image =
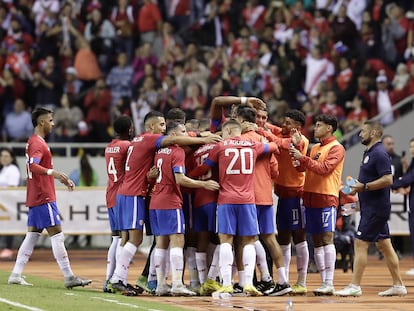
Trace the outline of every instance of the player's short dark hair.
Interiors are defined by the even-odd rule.
[[[232,119],[229,119],[225,122],[222,124],[222,129],[223,129],[228,126],[235,126],[240,128],[241,131],[241,125],[239,121],[235,119],[231,118]]]
[[[171,131],[175,130],[178,126],[183,125],[182,123],[175,121],[169,121],[168,123],[167,121],[166,127],[166,131],[167,135],[170,134]]]
[[[238,105],[236,112],[237,116],[245,121],[253,123],[257,122],[256,121],[257,114],[255,110],[249,106],[245,105],[240,105],[239,107]]]
[[[150,119],[152,118],[159,117],[163,118],[164,116],[161,112],[157,111],[151,111],[147,113],[144,118],[144,124]]]
[[[305,125],[306,119],[305,115],[302,111],[295,109],[291,109],[285,113],[285,117],[288,117],[293,120],[299,123],[300,123],[301,126],[303,126]]]
[[[178,108],[172,108],[167,112],[166,119],[168,121],[176,121],[181,123],[184,124],[186,120],[186,114],[182,109]]]
[[[36,107],[32,113],[32,121],[33,127],[36,127],[38,124],[38,118],[41,116],[53,113],[53,111],[49,109],[41,107],[38,107],[37,109]]]
[[[198,129],[201,131],[208,131],[210,128],[210,119],[206,118],[202,118],[204,119],[199,120],[199,125]]]
[[[322,122],[326,124],[331,126],[333,130],[332,132],[334,132],[337,130],[338,126],[338,121],[336,117],[331,115],[323,114],[321,114],[317,116],[316,115],[315,122]]]
[[[378,136],[382,136],[383,134],[383,127],[379,121],[373,121],[369,120],[364,122],[364,125],[368,125],[369,126],[371,130],[375,130],[376,131]],[[381,141],[383,141],[384,137],[383,137]],[[393,136],[389,136],[387,137],[391,137]]]
[[[125,115],[122,115],[115,120],[113,126],[115,133],[120,134],[128,134],[131,127],[132,121],[130,117]]]

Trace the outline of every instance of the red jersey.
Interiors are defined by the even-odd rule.
[[[154,3],[147,3],[142,6],[139,12],[137,20],[137,23],[139,31],[142,32],[156,31],[157,29],[157,23],[162,20],[161,14],[158,5]]]
[[[106,203],[108,208],[113,208],[116,204],[116,195],[121,184],[124,178],[125,172],[125,164],[127,157],[127,152],[129,147],[131,143],[127,140],[114,139],[106,146],[105,150],[106,170],[107,170],[108,182],[106,193]]]
[[[273,186],[272,178],[271,176],[272,172],[278,172],[278,162],[273,159],[272,160],[273,154],[266,154],[258,158],[255,165],[254,179],[254,183],[255,201],[256,205],[273,205],[273,199],[272,194]],[[249,131],[242,134],[242,138],[249,141],[254,142],[265,142],[266,140],[264,137],[254,131]]]
[[[182,208],[183,200],[179,184],[175,181],[175,173],[181,173],[185,174],[185,151],[180,147],[176,145],[159,149],[156,153],[154,159],[154,163],[159,170],[159,175],[157,179],[151,196],[150,205],[150,210],[165,210]]]
[[[148,185],[146,176],[153,164],[154,155],[156,150],[160,148],[162,139],[165,137],[160,134],[156,134],[144,133],[144,134],[136,136],[131,142],[127,152],[127,158],[125,164],[125,174],[124,179],[118,191],[118,194],[130,196],[146,196]]]
[[[34,134],[29,139],[26,145],[27,173],[27,183],[26,206],[31,207],[40,205],[56,201],[55,189],[53,176],[45,175],[44,172],[40,173],[36,173],[31,170],[31,165],[38,165],[46,169],[53,169],[51,152],[47,144],[43,138],[36,134]]]
[[[219,172],[219,180],[220,188],[218,198],[218,204],[255,204],[254,181],[254,168],[256,159],[259,154],[265,153],[271,149],[267,144],[256,143],[244,140],[240,137],[232,137],[217,144],[211,152],[205,162],[208,166],[212,167],[218,164]]]
[[[194,204],[194,208],[198,208],[207,204],[217,202],[218,191],[211,191],[204,188],[195,188]],[[190,171],[194,168],[204,163],[204,160],[208,158],[209,154],[216,144],[212,143],[201,146],[191,155],[189,160],[191,167],[188,167],[188,171]],[[207,173],[199,177],[200,180],[207,180],[211,179],[217,181],[218,181],[218,172],[216,168],[211,168]]]

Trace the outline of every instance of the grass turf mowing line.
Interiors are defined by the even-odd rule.
[[[109,294],[86,288],[78,287],[71,290],[65,289],[62,281],[49,280],[33,276],[29,276],[27,281],[34,284],[33,286],[10,285],[6,283],[10,272],[0,271],[0,310],[17,311],[28,310],[6,302],[7,301],[47,311],[85,311],[105,310],[118,311],[128,310],[149,311],[181,311],[184,309],[188,309],[181,306],[176,306],[145,300],[145,297],[128,297],[120,295]]]

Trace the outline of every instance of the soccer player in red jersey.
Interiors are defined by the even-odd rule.
[[[51,239],[52,250],[55,258],[64,276],[64,284],[66,288],[89,285],[92,280],[84,280],[74,275],[71,269],[69,258],[64,243],[64,235],[62,231],[56,199],[54,179],[57,179],[68,188],[69,192],[74,190],[74,184],[65,173],[53,169],[51,152],[44,138],[50,134],[54,125],[52,111],[44,108],[36,108],[32,114],[32,122],[35,129],[33,134],[29,139],[26,145],[27,171],[27,189],[26,204],[29,208],[28,217],[28,231],[19,249],[14,268],[8,280],[9,284],[27,285],[31,286],[33,284],[26,282],[22,276],[23,269],[29,260],[33,251],[35,245],[43,230],[46,229]]]
[[[120,231],[118,221],[116,203],[116,195],[120,185],[121,185],[125,174],[125,164],[127,156],[127,152],[130,145],[130,141],[133,131],[133,124],[131,118],[127,116],[121,116],[114,121],[114,129],[116,136],[105,148],[106,169],[108,178],[108,184],[106,192],[106,202],[108,210],[108,214],[112,235],[112,242],[108,250],[107,259],[107,264],[106,281],[104,285],[103,291],[106,292],[110,291],[107,286],[112,275],[115,269],[117,248],[120,243]]]
[[[280,296],[289,293],[291,290],[287,277],[281,249],[276,239],[275,234],[273,203],[272,191],[273,191],[272,177],[277,177],[278,171],[278,164],[273,154],[266,154],[258,157],[255,165],[254,178],[254,185],[255,201],[260,234],[260,238],[264,243],[269,251],[271,257],[277,268],[277,284],[274,284],[267,265],[265,251],[260,240],[254,242],[261,274],[261,282],[258,283],[257,287],[262,293],[272,296]],[[245,105],[240,105],[237,109],[237,119],[243,124],[256,124],[257,111]],[[242,138],[254,142],[261,142],[266,141],[264,137],[252,130],[242,133]],[[291,139],[288,137],[280,141],[281,145],[280,150],[283,150],[282,145],[289,146]]]
[[[245,285],[243,289],[245,294],[254,296],[262,295],[253,285],[253,277],[256,254],[254,245],[256,237],[259,233],[253,183],[255,162],[258,155],[267,152],[274,152],[278,150],[277,144],[270,144],[252,143],[241,138],[241,125],[237,120],[231,119],[223,124],[222,132],[224,141],[217,144],[210,153],[204,164],[193,171],[193,175],[201,175],[207,172],[209,168],[218,165],[220,186],[217,210],[217,229],[220,241],[220,270],[223,281],[223,285],[219,292],[224,293],[233,293],[233,287],[231,283],[232,275],[232,266],[234,258],[232,250],[233,239],[236,234],[241,237],[243,247],[243,259],[245,275]]]
[[[197,268],[199,281],[201,286],[199,291],[202,296],[208,295],[220,288],[220,285],[216,282],[216,278],[219,274],[219,267],[218,263],[219,257],[219,246],[215,245],[212,261],[209,269],[207,262],[207,252],[210,241],[218,240],[215,234],[216,222],[216,215],[218,191],[212,191],[201,188],[197,188],[194,193],[192,219],[193,230],[196,234],[197,246],[195,255],[195,259]],[[194,168],[202,164],[212,150],[216,144],[211,143],[202,146],[193,152],[188,158],[188,163],[187,167],[190,172]],[[200,180],[218,180],[218,172],[217,168],[212,168],[205,174],[199,177]]]
[[[150,216],[151,226],[156,239],[156,247],[154,251],[154,258],[157,275],[157,284],[156,295],[168,295],[170,291],[165,281],[165,263],[167,250],[170,246],[170,254],[169,258],[172,271],[172,283],[171,294],[177,296],[194,296],[196,293],[187,289],[182,282],[184,261],[183,253],[185,225],[184,214],[182,209],[183,199],[180,188],[182,186],[189,188],[204,188],[211,191],[218,190],[219,186],[217,182],[212,180],[203,181],[191,179],[185,176],[185,153],[183,149],[175,144],[171,146],[162,148],[156,152],[154,160],[154,165],[158,168],[159,172],[151,198],[150,205]],[[169,136],[187,136],[185,125],[173,121],[168,123],[167,128],[167,132]]]
[[[166,128],[165,120],[163,114],[156,111],[152,111],[147,114],[144,119],[144,123],[146,132],[133,138],[131,145],[128,149],[127,154],[127,159],[125,165],[125,175],[124,180],[118,191],[117,198],[120,231],[128,231],[128,239],[122,249],[113,275],[110,282],[113,289],[123,292],[128,291],[125,284],[128,277],[128,269],[131,261],[136,252],[137,248],[141,243],[145,218],[145,203],[144,199],[147,193],[148,184],[147,179],[147,174],[153,164],[154,155],[157,149],[174,144],[185,145],[202,144],[220,140],[221,138],[217,136],[212,136],[200,138],[196,137],[178,136],[162,136]]]

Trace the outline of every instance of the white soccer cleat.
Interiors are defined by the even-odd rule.
[[[388,290],[381,292],[378,293],[378,295],[383,297],[394,296],[404,296],[407,294],[407,290],[405,286],[403,285],[393,285],[393,286],[388,289]]]
[[[348,286],[341,290],[333,292],[335,296],[346,297],[358,297],[362,295],[362,291],[360,286],[357,286],[353,284],[349,284]]]
[[[83,287],[90,284],[93,281],[88,279],[85,280],[80,278],[76,276],[72,276],[70,277],[65,277],[64,280],[64,285],[67,289],[71,289],[74,287],[82,286]]]
[[[33,286],[33,284],[26,282],[25,277],[15,273],[11,273],[11,274],[8,279],[8,284],[13,284],[27,286]]]
[[[325,283],[323,283],[322,286],[321,286],[313,291],[314,295],[317,296],[330,296],[334,294],[335,290],[333,285],[329,285]]]
[[[171,295],[174,296],[195,296],[198,294],[188,289],[186,286],[182,285],[177,285],[179,286],[173,286],[171,289]]]

